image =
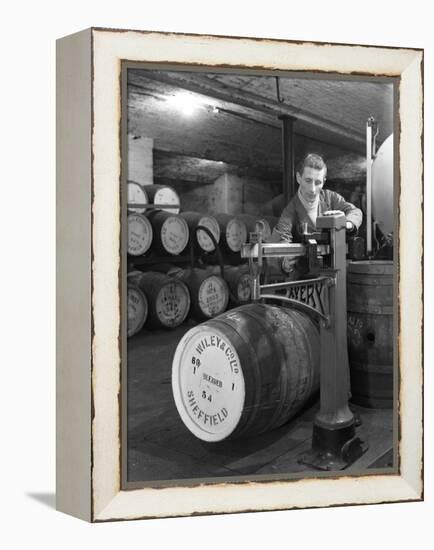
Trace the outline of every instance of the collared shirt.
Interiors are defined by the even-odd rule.
[[[271,240],[273,242],[285,241],[292,242],[300,242],[303,231],[303,225],[307,223],[307,232],[314,232],[316,227],[299,198],[297,193],[284,209],[280,218],[272,233]],[[318,207],[318,216],[330,210],[340,210],[345,214],[347,221],[349,221],[358,229],[362,223],[363,215],[360,209],[348,202],[340,195],[334,191],[322,189],[320,193]]]

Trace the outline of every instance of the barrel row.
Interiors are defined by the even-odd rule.
[[[179,196],[175,190],[169,186],[157,185],[142,185],[136,182],[129,181],[127,185],[128,205],[128,210],[137,213],[143,213],[147,210],[147,205],[152,205],[160,209],[174,214],[178,214],[180,210],[180,200]]]
[[[137,333],[145,326],[150,329],[157,328],[173,329],[179,326],[189,317],[199,321],[210,319],[222,313],[228,308],[248,303],[251,296],[250,275],[247,269],[242,269],[232,266],[224,266],[224,278],[220,275],[220,270],[215,267],[204,269],[197,268],[185,270],[169,265],[155,266],[161,271],[133,272],[128,275],[128,337],[132,336]]]
[[[145,213],[129,211],[127,220],[128,228],[127,251],[132,256],[141,256],[152,250],[161,255],[175,256],[183,253],[187,247],[189,243],[193,242],[194,246],[202,252],[211,253],[215,251],[215,243],[219,244],[224,252],[231,254],[240,252],[242,244],[248,241],[250,232],[262,231],[265,240],[269,238],[276,222],[275,218],[265,218],[259,219],[253,216],[245,215],[232,216],[227,214],[205,215],[195,212],[170,213],[162,210],[153,210]]]

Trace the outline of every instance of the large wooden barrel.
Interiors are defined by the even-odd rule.
[[[168,186],[160,185],[147,185],[145,189],[149,202],[150,203],[157,207],[161,205],[169,205],[167,206],[163,206],[160,210],[166,211],[173,214],[178,214],[180,211],[180,199],[178,193],[172,188]]]
[[[128,282],[127,289],[127,337],[130,337],[138,333],[143,327],[146,321],[148,313],[148,303],[145,295],[136,284],[132,282]]]
[[[147,217],[141,213],[128,213],[127,222],[127,250],[129,255],[138,256],[145,254],[151,248],[153,237],[153,232],[152,225]]]
[[[247,242],[248,236],[247,228],[244,222],[236,216],[225,214],[216,214],[215,217],[219,223],[221,234],[221,243],[224,249],[230,253],[239,253],[241,249],[242,244]]]
[[[149,203],[148,196],[145,190],[144,186],[132,181],[128,181],[127,186],[127,192],[128,210],[134,212],[141,213],[145,213],[145,207],[141,206],[139,207],[133,205],[138,204],[145,205]]]
[[[190,312],[191,316],[197,320],[205,320],[216,316],[224,312],[227,308],[229,297],[229,291],[226,282],[217,274],[205,269],[196,268],[192,269],[191,268],[184,270],[180,270],[170,275],[186,284],[189,290],[191,299],[191,308]]]
[[[319,330],[308,315],[295,310],[262,304],[249,304],[227,312],[188,331],[178,344],[172,364],[172,388],[176,407],[185,425],[195,436],[204,441],[215,442],[237,437],[254,435],[271,430],[287,422],[319,388]]]
[[[161,211],[152,211],[148,213],[148,218],[152,225],[153,231],[153,244],[152,249],[156,252],[161,254],[178,255],[184,251],[188,244],[189,240],[189,231],[187,223],[180,215]]]
[[[216,219],[212,216],[204,215],[197,212],[187,211],[180,214],[186,221],[189,227],[190,237],[199,248],[201,250],[205,252],[213,252],[215,248],[214,244],[209,236],[205,231],[201,230],[196,231],[197,226],[202,226],[209,230],[217,243],[219,243],[220,237],[220,228]]]
[[[129,281],[136,284],[144,293],[148,302],[148,316],[146,324],[146,328],[175,328],[182,324],[188,315],[190,307],[190,294],[186,285],[181,281],[170,277],[162,273],[154,272],[145,272],[129,277]]]
[[[352,401],[357,404],[373,408],[392,408],[393,402],[393,261],[359,261],[357,262],[348,262],[347,277],[348,341],[351,382]]]

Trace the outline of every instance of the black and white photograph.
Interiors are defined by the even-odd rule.
[[[398,472],[399,387],[397,321],[398,210],[399,170],[397,127],[398,78],[258,70],[169,66],[124,62],[122,69],[122,118],[123,322],[124,339],[122,373],[123,408],[122,445],[124,489],[170,484],[191,485],[201,482],[286,480],[312,477],[385,474]]]
[[[271,550],[285,546],[361,550],[431,548],[434,505],[434,370],[429,365],[434,353],[433,246],[434,164],[430,153],[434,139],[434,46],[429,4],[420,0],[392,5],[371,0],[358,4],[313,0],[302,2],[111,1],[24,2],[4,4],[2,114],[3,253],[2,428],[2,548],[60,549],[99,548],[106,550],[134,547]]]
[[[269,511],[422,500],[423,492],[422,254],[423,110],[423,50],[385,47],[93,28],[63,38],[58,44],[58,268],[57,471],[58,509],[92,522]]]

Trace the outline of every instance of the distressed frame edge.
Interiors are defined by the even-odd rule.
[[[193,510],[177,513],[169,513],[169,510],[160,514],[156,513],[154,508],[152,515],[127,515],[123,514],[122,509],[126,504],[127,494],[134,499],[140,492],[144,498],[146,492],[148,496],[152,494],[153,489],[146,489],[137,491],[115,491],[110,498],[101,507],[101,501],[96,514],[91,518],[95,521],[105,521],[119,519],[130,519],[148,517],[167,517],[179,515],[189,515],[197,513],[225,513],[225,509],[217,511],[208,509],[197,510]],[[419,500],[423,498],[423,465],[422,442],[422,424],[416,438],[420,443],[417,461],[420,466],[419,470],[415,472],[406,470],[404,465],[402,476],[390,476],[388,479],[392,477],[399,482],[400,492],[399,496],[395,498],[388,498],[388,502],[407,500]],[[423,62],[423,52],[419,50],[411,50],[411,60],[401,72],[396,76],[401,76],[401,80],[406,79],[405,72],[413,64],[421,66]],[[416,155],[417,158],[413,158],[413,163],[418,163],[417,172],[422,174],[422,151],[420,146]],[[418,100],[418,104],[421,108],[423,104],[423,86],[422,79],[420,79],[420,87]],[[340,505],[339,502],[328,502],[326,503],[307,505],[302,505],[304,508],[329,505]],[[183,491],[194,491],[196,487],[184,488],[170,487],[163,491],[176,491],[180,489]],[[231,513],[251,510],[251,507],[230,509],[230,512],[226,506],[226,512]],[[422,268],[420,272],[418,291],[418,297],[422,297]],[[232,486],[233,484],[220,484],[213,487],[218,489],[224,487],[228,492],[228,485]],[[419,129],[423,137],[423,122],[421,116]],[[357,501],[355,502],[345,502],[345,504],[362,504],[368,502]],[[403,170],[405,153],[401,158],[401,173]],[[285,503],[284,509],[302,506],[292,506],[288,503]],[[283,509],[272,507],[270,508],[255,508],[257,511],[269,509]],[[421,185],[421,195],[417,195],[423,203],[423,190]],[[92,497],[94,498],[97,484],[93,486]],[[376,483],[380,481],[381,476],[375,476]],[[165,33],[151,33],[155,35],[165,36]],[[420,312],[421,323],[423,323],[423,311]],[[422,226],[423,218],[420,215],[420,229]],[[333,483],[339,483],[342,478],[338,480],[333,480]],[[402,51],[409,53],[410,50],[403,48]],[[356,47],[351,45],[345,47],[345,49]],[[421,344],[421,334],[419,333],[419,343]],[[97,32],[97,29],[92,29],[93,33]],[[417,243],[422,245],[422,239]],[[378,502],[383,502],[380,496]],[[176,35],[170,34],[172,39]],[[423,418],[421,414],[420,420],[423,422]],[[201,35],[197,35],[196,38],[201,38]],[[374,503],[374,500],[370,500],[369,503]],[[286,482],[281,483],[293,483],[292,481]],[[106,33],[109,31],[105,30],[102,32]],[[120,56],[118,61],[124,57]],[[423,371],[419,368],[421,375]],[[317,480],[306,480],[310,482]],[[122,31],[130,33],[132,31]],[[311,47],[313,43],[308,43]],[[401,181],[405,181],[404,176]],[[250,486],[256,484],[247,484]],[[234,38],[227,37],[231,40]],[[401,112],[400,117],[404,114]],[[404,231],[402,224],[401,229]],[[420,400],[420,407],[422,404]]]
[[[92,30],[88,29],[60,39],[56,43],[56,509],[91,522],[91,274],[91,48]]]
[[[424,171],[423,160],[424,128],[423,124],[424,88],[423,76],[424,60],[423,52],[418,52],[401,74],[400,93],[400,137],[399,144],[400,166],[399,229],[399,332],[398,336],[400,377],[399,412],[400,435],[406,445],[413,445],[414,454],[407,453],[406,460],[400,462],[401,475],[420,496],[419,501],[424,499],[424,429],[423,392],[424,388],[423,339],[424,318],[423,303],[424,215],[423,208],[424,202]],[[418,101],[412,106],[409,101],[402,101],[402,95],[408,96],[410,89],[418,89]],[[411,421],[409,410],[419,419],[415,430]],[[413,313],[413,320],[418,322],[412,325],[407,314]],[[416,192],[412,190],[411,182],[417,182]]]
[[[156,519],[180,517],[189,517],[199,515],[214,515],[259,512],[264,512],[332,507],[389,504],[407,502],[418,502],[424,499],[421,493],[401,476],[369,476],[372,483],[372,494],[376,493],[376,497],[366,501],[362,495],[357,495],[358,477],[327,478],[319,479],[284,480],[267,484],[266,488],[290,490],[290,484],[317,481],[323,484],[321,498],[316,497],[308,506],[294,497],[289,503],[286,495],[275,503],[259,507],[248,503],[261,492],[260,482],[218,484],[213,488],[225,492],[225,498],[229,498],[227,493],[232,489],[245,491],[243,503],[232,507],[227,504],[216,506],[210,506],[197,504],[197,500],[202,500],[205,495],[211,500],[215,494],[204,495],[200,490],[206,486],[190,487],[171,487],[167,488],[171,493],[169,498],[179,503],[185,496],[185,491],[189,492],[188,499],[196,504],[185,508],[179,507],[175,509],[166,505],[161,506],[159,499],[153,499],[155,489],[146,489],[146,495],[140,490],[121,490],[113,498],[93,519],[94,522],[124,521],[144,519]],[[327,492],[331,485],[336,489],[336,484],[344,483],[350,481],[354,482],[350,490],[354,491],[353,496],[330,500]],[[141,513],[132,512],[126,514],[122,511],[135,499],[138,507],[138,501],[147,496],[149,507],[141,507]],[[383,482],[388,490],[393,486],[394,496],[376,491],[377,484]],[[343,491],[348,492],[350,487],[346,486]],[[160,505],[160,509],[156,513],[155,508]],[[197,489],[197,494],[193,493]]]

